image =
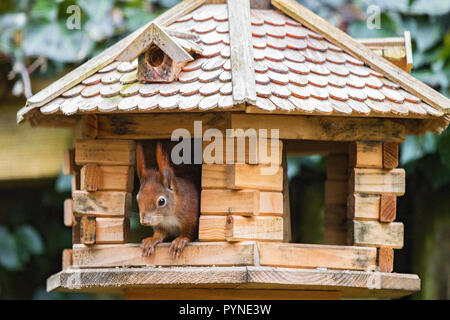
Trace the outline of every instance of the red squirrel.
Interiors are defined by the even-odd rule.
[[[178,258],[188,242],[196,240],[198,231],[199,209],[199,193],[194,182],[184,177],[176,176],[167,154],[163,151],[161,143],[158,142],[156,148],[156,160],[158,169],[151,169],[146,167],[143,147],[141,143],[137,143],[136,155],[137,171],[140,182],[140,189],[137,197],[140,219],[140,223],[145,226],[153,226],[154,236],[143,239],[141,244],[142,252],[142,256],[146,257],[152,255],[156,245],[160,243],[167,237],[175,237],[171,244],[169,251],[174,258]]]

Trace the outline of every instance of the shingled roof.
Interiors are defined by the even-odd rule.
[[[329,35],[316,32],[301,22],[290,17],[278,9],[250,9],[252,63],[245,72],[249,73],[255,95],[244,95],[244,99],[236,99],[233,79],[237,71],[233,70],[233,58],[230,46],[230,33],[228,4],[206,4],[202,1],[188,0],[177,7],[185,6],[184,11],[173,9],[171,20],[167,18],[171,13],[166,14],[166,23],[158,21],[179,45],[188,51],[194,46],[199,48],[193,60],[184,66],[178,80],[170,83],[140,83],[137,79],[137,59],[127,62],[121,62],[134,43],[141,40],[146,28],[142,28],[117,51],[114,58],[109,57],[101,66],[91,66],[92,72],[81,66],[82,72],[78,82],[74,79],[62,89],[55,88],[31,98],[26,106],[18,112],[18,121],[33,117],[37,112],[43,115],[77,115],[89,113],[152,112],[242,110],[242,102],[247,102],[246,112],[259,113],[290,113],[314,115],[439,119],[433,131],[440,131],[448,125],[449,120],[440,104],[449,104],[448,100],[436,92],[436,103],[401,84],[402,80],[375,68],[361,57],[357,58],[344,44],[329,40]],[[175,37],[177,33],[192,34],[193,41]],[[404,72],[392,65],[393,70],[405,78]]]

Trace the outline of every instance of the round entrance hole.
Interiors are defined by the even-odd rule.
[[[164,52],[159,48],[155,46],[152,47],[147,50],[147,60],[149,64],[153,67],[157,67],[161,65],[163,63],[164,57]]]

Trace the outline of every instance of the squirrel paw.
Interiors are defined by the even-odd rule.
[[[185,246],[189,241],[189,239],[188,238],[183,236],[179,236],[172,241],[169,251],[169,253],[171,253],[174,259],[177,259],[179,257]]]
[[[160,239],[156,239],[152,237],[148,237],[148,238],[143,239],[141,245],[142,253],[142,257],[147,257],[154,253],[155,246],[159,243],[163,241]]]

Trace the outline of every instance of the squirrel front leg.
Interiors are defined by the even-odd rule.
[[[175,238],[172,242],[169,251],[172,255],[174,259],[178,259],[187,243],[195,240],[197,231],[196,230],[198,227],[198,223],[194,223],[192,224],[188,224],[185,229],[182,230],[181,235]]]
[[[156,245],[162,242],[166,235],[165,233],[160,230],[155,228],[153,236],[143,239],[141,245],[142,253],[142,257],[149,257],[154,252],[155,248]]]

